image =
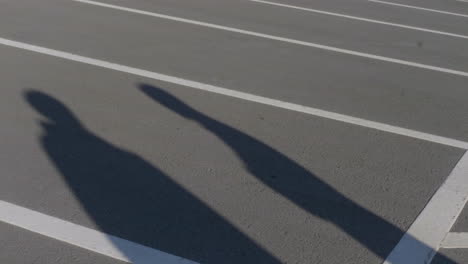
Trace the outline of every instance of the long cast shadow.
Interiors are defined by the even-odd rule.
[[[183,117],[196,122],[216,136],[232,149],[243,162],[248,171],[270,188],[310,213],[334,224],[376,255],[385,259],[405,232],[386,220],[366,209],[342,194],[300,165],[278,151],[256,139],[234,128],[220,122],[192,108],[177,98],[163,90],[147,84],[141,84],[139,89],[155,101]],[[415,246],[430,249],[428,246],[414,238],[410,238]],[[447,258],[442,257],[446,263],[456,263]]]
[[[24,96],[30,105],[46,119],[39,122],[44,132],[40,138],[42,146],[88,214],[102,230],[106,233],[149,246],[185,258],[207,264],[232,263],[279,263],[279,261],[239,231],[206,205],[175,182],[162,171],[135,154],[115,146],[94,134],[82,125],[70,110],[58,100],[44,93],[29,90]],[[128,256],[133,263],[138,264],[139,259],[132,259],[130,252]],[[127,254],[125,248],[120,248],[123,254]]]

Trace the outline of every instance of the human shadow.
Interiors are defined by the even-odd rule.
[[[178,256],[202,263],[210,264],[229,263],[235,264],[244,263],[279,263],[279,261],[198,199],[174,181],[162,171],[139,156],[112,144],[94,134],[85,127],[66,106],[56,99],[42,92],[31,90],[24,95],[29,104],[45,118],[39,122],[42,129],[40,140],[43,148],[89,216],[103,232],[148,246]],[[143,263],[130,252],[126,252],[127,248],[118,249],[134,263]]]
[[[352,237],[363,246],[381,258],[385,259],[405,233],[403,230],[353,201],[345,196],[315,175],[288,157],[257,139],[242,132],[237,129],[222,123],[196,110],[162,89],[146,84],[140,84],[139,89],[149,97],[177,114],[189,120],[196,122],[221,140],[234,151],[250,173],[270,188],[276,192],[311,214],[330,222]],[[422,248],[430,252],[431,248],[408,234],[409,243],[415,249]],[[442,256],[446,263],[456,263]]]

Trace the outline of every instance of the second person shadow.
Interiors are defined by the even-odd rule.
[[[228,125],[222,123],[196,110],[162,89],[146,84],[140,84],[139,89],[156,102],[185,118],[194,121],[220,139],[235,152],[246,168],[251,174],[280,195],[289,200],[309,213],[332,223],[380,258],[385,259],[396,245],[405,232],[396,226],[348,198],[315,175],[285,155],[262,142]],[[423,248],[430,251],[431,248],[413,237],[407,235],[414,249]],[[455,264],[452,260],[439,255],[439,260],[443,260],[445,264]]]

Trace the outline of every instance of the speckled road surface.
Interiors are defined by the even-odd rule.
[[[468,145],[468,14],[468,4],[457,0],[399,0],[383,3],[364,0],[301,1],[202,0],[198,1],[166,0],[103,0],[98,2],[66,0],[0,0],[0,263],[136,263],[384,263],[467,263],[468,239],[455,243],[445,235],[468,232],[468,213],[463,209],[468,193],[464,186],[468,171],[463,158]]]

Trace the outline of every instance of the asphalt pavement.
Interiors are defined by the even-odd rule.
[[[219,0],[134,0],[130,1],[100,0],[0,0],[0,123],[0,263],[136,263],[394,263],[464,263],[468,262],[468,210],[463,210],[468,199],[468,72],[468,3],[460,0],[330,0],[307,1]]]

